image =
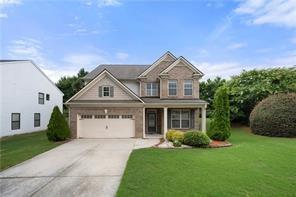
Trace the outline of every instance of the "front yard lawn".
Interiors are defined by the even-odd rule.
[[[23,134],[7,137],[0,139],[0,144],[1,148],[0,153],[0,171],[22,162],[48,150],[49,150],[61,144],[62,142],[57,143],[48,141],[45,131],[39,131],[41,132],[36,132],[27,134]]]
[[[117,196],[187,196],[296,196],[296,139],[276,138],[257,136],[248,132],[246,128],[233,128],[232,135],[229,140],[233,145],[233,147],[212,149],[154,149],[156,148],[134,150],[130,157],[118,191]]]

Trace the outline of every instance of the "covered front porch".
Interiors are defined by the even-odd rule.
[[[146,106],[143,112],[143,138],[165,138],[166,132],[170,129],[185,131],[192,130],[198,130],[206,133],[206,103],[201,105],[191,106],[182,106],[178,105],[166,106]]]

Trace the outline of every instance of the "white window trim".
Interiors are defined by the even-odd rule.
[[[102,97],[110,97],[111,91],[111,90],[110,86],[102,86]],[[105,96],[104,93],[104,89],[105,87],[108,88],[109,96]]]
[[[191,117],[190,110],[178,109],[172,109],[171,112],[171,115],[172,113],[172,111],[179,111],[180,119],[180,126],[179,128],[177,127],[173,127],[172,121],[173,121],[172,117],[172,114],[171,116],[171,128],[173,129],[190,129]],[[189,122],[189,127],[182,127],[182,112],[185,111],[189,112],[189,120],[188,118]]]
[[[183,81],[183,96],[193,96],[193,80],[189,79],[187,79]],[[191,81],[191,95],[185,95],[185,87],[186,81]]]
[[[158,87],[159,87],[158,83],[153,82],[149,82],[147,83],[146,84],[146,96],[149,96],[153,97],[153,96],[158,96],[159,95],[158,92]],[[153,94],[153,84],[156,84],[156,94],[154,95]],[[148,85],[150,85],[150,90],[148,89]]]
[[[167,86],[168,89],[168,96],[177,96],[178,94],[178,81],[174,79],[169,79],[168,82],[168,88]],[[176,84],[176,94],[174,95],[170,95],[170,91],[169,90],[170,90],[169,86],[170,88],[169,84],[170,86],[170,81],[174,81]]]

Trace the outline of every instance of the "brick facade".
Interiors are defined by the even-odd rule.
[[[176,66],[169,71],[168,76],[165,76],[167,77],[161,79],[161,91],[160,98],[169,99],[194,99],[199,98],[199,79],[195,78],[193,78],[193,72],[186,66],[181,64]],[[168,96],[168,80],[169,80],[172,79],[177,80],[177,95],[175,96]],[[192,96],[184,96],[184,90],[183,88],[184,84],[184,80],[190,80],[188,79],[193,80],[193,92]]]
[[[140,81],[140,91],[141,89],[140,95],[141,97],[145,97],[146,95],[146,83],[152,82],[156,82],[158,83],[160,82],[159,77],[159,73],[165,69],[171,64],[173,63],[174,59],[173,59],[170,57],[169,57],[164,61],[163,61],[160,63],[153,69],[147,74],[146,78],[141,78]]]

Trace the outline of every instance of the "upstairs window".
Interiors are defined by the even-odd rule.
[[[146,95],[149,96],[158,96],[158,83],[147,83],[146,86]]]
[[[50,94],[46,94],[46,100],[49,101],[50,99]]]
[[[34,113],[34,127],[40,127],[40,113]]]
[[[110,87],[108,86],[104,86],[103,89],[103,96],[105,97],[109,97],[110,95]]]
[[[192,96],[193,88],[193,81],[191,80],[185,80],[184,83],[184,96]]]
[[[99,86],[99,97],[113,97],[114,93],[114,89],[113,86]]]
[[[38,103],[40,104],[44,104],[44,93],[40,93],[39,91],[38,96]]]
[[[20,113],[12,113],[11,116],[11,129],[13,130],[20,129]]]
[[[177,80],[169,80],[168,83],[168,88],[169,90],[168,95],[171,96],[176,96],[177,94]]]

